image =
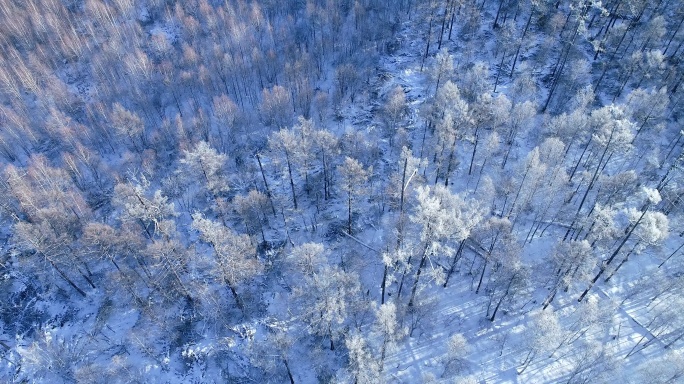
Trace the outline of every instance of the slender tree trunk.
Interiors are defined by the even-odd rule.
[[[428,33],[427,37],[425,53],[424,52],[423,58],[421,62],[421,73],[424,67],[425,59],[428,57],[429,53],[430,44],[432,28],[434,13],[434,9],[431,10],[429,22]],[[431,1],[430,5],[432,9],[433,8],[432,5],[432,1]]]
[[[511,278],[506,289],[503,296],[501,297],[496,306],[490,318],[490,322],[494,322],[495,318],[496,315],[500,307],[504,300],[508,295],[513,282],[516,277],[515,273]]]
[[[543,308],[541,309],[545,310],[553,301],[557,293],[559,287],[555,286],[554,287],[549,295],[545,300],[543,304]]]
[[[568,229],[563,239],[564,242],[572,230],[574,225],[585,202],[588,195],[594,184],[596,180],[602,164],[604,157],[608,151],[609,148],[612,141],[613,131],[611,131],[608,141],[604,150],[594,173],[580,203],[572,223]]]
[[[384,362],[386,354],[387,346],[387,335],[385,335],[383,341],[383,343],[381,349],[381,356],[379,364],[380,364],[379,370],[381,373],[384,369]]]
[[[600,269],[596,276],[592,280],[589,286],[582,294],[578,299],[578,302],[581,302],[591,289],[596,282],[601,276],[605,271],[606,267],[610,265],[611,263],[631,236],[633,232],[640,223],[644,216],[648,211],[648,207],[647,205],[639,218],[636,222],[630,229],[614,252],[612,253],[610,257],[606,262]]]
[[[48,259],[47,259],[49,262],[53,267],[67,283],[75,289],[78,293],[84,297],[86,297],[87,296],[85,292],[74,283],[52,260]]]
[[[449,26],[448,40],[451,40],[454,21],[454,12],[452,7],[452,9],[451,16]],[[460,10],[460,4],[459,6],[459,12]]]
[[[289,366],[287,359],[283,359],[283,361],[284,365],[285,365],[289,380],[290,380],[290,384],[295,384],[295,382]]]
[[[495,80],[494,88],[493,89],[493,93],[496,93],[496,88],[497,88],[501,72],[503,69],[503,63],[506,56],[507,51],[504,46],[504,48],[499,66]]]
[[[499,3],[499,7],[498,5],[497,11],[494,22],[493,23],[493,27],[494,29],[498,27],[498,20],[500,16],[500,14],[504,1],[505,0],[500,0]]]
[[[522,34],[520,42],[518,45],[511,68],[510,74],[509,77],[513,76],[518,57],[527,32],[534,14],[534,9],[531,9],[530,14],[528,18]]]
[[[455,269],[455,267],[460,259],[466,239],[465,239],[460,242],[459,247],[453,259],[448,272],[447,273],[443,287],[446,288],[451,277]]]
[[[291,166],[291,162],[289,156],[289,154],[286,150],[285,152],[287,165],[289,178],[291,189],[293,201],[294,209],[298,209],[298,207],[293,179]]]
[[[329,335],[330,341],[330,349],[331,351],[335,350],[334,342],[333,337],[331,331]]]
[[[244,305],[236,290],[233,285],[230,281],[226,279],[226,283],[236,303],[236,304],[242,313],[244,313]]]
[[[675,255],[678,251],[684,247],[684,243],[681,245],[664,260],[664,261],[659,264],[658,268],[662,267],[662,265]]]
[[[385,302],[386,278],[387,280],[388,270],[389,266],[385,265],[381,284],[381,304],[384,304]]]
[[[322,156],[323,162],[324,184],[324,200],[328,200],[330,197],[330,189],[328,171],[328,167],[325,152],[323,152]]]
[[[488,264],[488,258],[485,258],[483,268],[479,278],[479,281],[476,290],[475,294],[479,294],[479,290],[480,290],[484,275],[485,275],[486,268]]]
[[[447,168],[445,176],[445,181],[444,185],[448,188],[448,185],[450,174],[452,170],[452,163],[454,159],[456,148],[457,143],[457,139],[458,138],[454,137],[454,140],[448,161]]]
[[[352,233],[352,194],[350,190],[348,193],[348,231],[351,236]]]
[[[259,154],[256,154],[256,156],[260,170],[265,187],[266,191],[266,194],[269,200],[273,215],[276,217],[276,212],[271,193],[265,174],[260,158]]]
[[[630,255],[631,255],[640,242],[638,241],[637,241],[630,251],[627,254],[612,272],[604,280],[604,282],[608,282],[628,260]]]
[[[427,260],[428,252],[429,245],[427,244],[426,243],[422,258],[417,271],[415,280],[412,288],[411,295],[408,305],[409,307],[413,306],[416,292],[418,285],[419,279],[426,261]]]
[[[468,175],[470,176],[472,171],[475,156],[479,138],[478,135],[479,126],[477,127],[476,127],[474,135],[475,137],[473,150],[469,167]]]
[[[406,268],[404,268],[398,289],[397,294],[397,301],[400,298],[406,275],[408,271],[408,269]],[[407,264],[410,265],[412,257],[409,257],[407,260]]]
[[[560,66],[556,65],[552,73],[553,79],[552,85],[549,91],[549,93],[543,108],[542,107],[542,112],[546,111],[559,82],[560,78],[561,77],[569,55],[579,30],[579,22],[576,28],[572,37],[568,44],[564,54],[561,55],[562,59],[560,62]]]
[[[440,35],[438,41],[438,50],[441,49],[446,22],[450,7],[450,0],[446,0],[443,17],[442,19]]]
[[[519,371],[517,371],[518,376],[519,375],[523,373],[527,368],[533,359],[535,354],[534,351],[535,350],[530,350],[522,364],[522,369]]]

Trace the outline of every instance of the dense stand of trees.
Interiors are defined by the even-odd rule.
[[[627,301],[644,310],[634,315],[644,334],[625,359],[648,347],[662,349],[656,365],[637,368],[637,376],[675,382],[684,372],[676,369],[684,339],[684,318],[667,304],[683,302],[681,242],[683,134],[681,130],[684,28],[684,12],[677,2],[629,0],[591,1],[432,0],[256,1],[29,0],[0,2],[0,233],[5,244],[1,260],[0,357],[11,364],[0,370],[3,380],[124,381],[137,375],[131,351],[165,370],[219,372],[227,379],[298,383],[306,372],[292,363],[303,350],[312,375],[323,381],[380,382],[390,367],[385,362],[416,329],[427,328],[435,311],[434,298],[464,286],[483,301],[480,316],[493,323],[512,316],[528,317],[517,373],[572,348],[584,352],[569,354],[569,382],[603,380],[620,365],[608,348],[589,337],[610,322],[609,314]],[[467,372],[473,335],[458,333],[444,336],[444,376]],[[601,288],[627,276],[650,297],[626,292],[615,307]],[[418,79],[409,83],[402,76],[396,57],[411,62]],[[128,311],[136,311],[135,324],[114,330],[110,324]],[[84,330],[58,341],[50,333],[72,323]],[[62,303],[62,310],[37,307],[36,301]],[[648,259],[644,272],[634,272],[633,259]],[[575,309],[562,312],[558,301]],[[171,368],[168,358],[184,363]],[[118,338],[108,339],[105,326]]]

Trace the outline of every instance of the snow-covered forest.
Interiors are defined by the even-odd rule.
[[[684,381],[684,92],[684,4],[678,0],[0,0],[0,383],[676,383]]]

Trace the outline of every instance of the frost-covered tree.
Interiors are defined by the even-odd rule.
[[[337,85],[337,91],[336,95],[340,101],[348,97],[353,104],[361,88],[361,85],[363,80],[361,68],[357,67],[351,63],[343,63],[336,68],[335,73],[335,77]]]
[[[349,365],[347,369],[350,376],[349,383],[383,383],[383,378],[381,374],[382,368],[378,363],[369,349],[366,341],[362,335],[358,333],[353,333],[345,339],[345,343],[348,353]]]
[[[430,78],[431,77],[435,84],[435,92],[437,92],[440,87],[442,81],[449,81],[453,73],[454,69],[453,57],[446,48],[441,48],[435,56],[432,64],[429,69]]]
[[[149,238],[166,237],[172,236],[175,231],[175,223],[173,220],[178,214],[173,203],[169,202],[167,197],[162,194],[161,190],[157,190],[152,193],[149,190],[149,182],[144,178],[138,183],[121,183],[116,185],[114,189],[114,196],[112,200],[113,205],[122,211],[120,219],[123,222],[135,222],[141,225]]]
[[[252,279],[261,272],[262,266],[256,256],[256,248],[248,235],[240,235],[220,223],[205,218],[197,212],[193,217],[192,227],[198,231],[202,240],[211,246],[214,252],[215,261],[214,276],[227,285],[240,310],[244,312],[245,304],[238,294],[238,289],[243,283]]]
[[[249,234],[253,236],[260,232],[263,242],[267,242],[264,231],[264,226],[267,221],[267,214],[270,209],[268,197],[264,194],[256,190],[251,190],[246,196],[236,196],[233,200],[234,207],[240,216]]]
[[[346,330],[347,323],[360,297],[360,286],[357,276],[353,273],[344,271],[338,267],[324,266],[319,272],[305,277],[293,290],[293,299],[298,305],[298,310],[310,333],[329,339],[330,350],[335,350],[335,343]]]
[[[393,148],[393,139],[399,128],[399,124],[407,113],[407,105],[405,92],[401,85],[398,85],[392,89],[388,96],[383,108],[384,114],[384,118],[386,122],[387,135],[389,138],[390,147]]]
[[[115,103],[113,106],[111,116],[111,123],[117,135],[127,140],[135,151],[141,152],[144,145],[144,125],[141,119],[134,113],[127,110],[119,103]]]
[[[188,282],[187,270],[190,256],[187,250],[177,238],[165,238],[148,243],[144,252],[154,263],[153,284],[160,290],[162,295],[167,295],[169,301],[177,300],[177,295],[180,294],[188,298],[194,297]]]
[[[541,160],[539,147],[535,147],[532,151],[529,152],[524,162],[519,163],[520,169],[514,177],[514,193],[510,199],[507,195],[504,204],[511,200],[507,216],[508,218],[513,220],[514,224],[522,213],[527,207],[527,204],[533,200],[536,193],[542,185],[544,181],[544,176],[547,172],[548,166]],[[519,182],[517,179],[518,174]]]
[[[195,178],[196,182],[200,182],[205,185],[208,191],[215,197],[220,193],[229,190],[228,185],[222,174],[227,159],[226,155],[218,152],[210,146],[209,142],[201,141],[191,150],[187,150],[183,151],[183,158],[179,161],[183,166],[181,173],[190,178]]]
[[[631,143],[634,137],[632,132],[634,124],[630,121],[621,107],[615,105],[611,105],[592,111],[590,119],[590,124],[593,128],[593,133],[591,139],[593,143],[593,158],[598,159],[592,172],[586,189],[580,201],[572,224],[566,233],[565,239],[574,228],[575,221],[577,220],[590,192],[594,187],[600,173],[616,153],[629,151],[632,147]]]
[[[467,69],[463,75],[461,83],[464,97],[468,102],[472,102],[476,100],[478,96],[487,92],[490,86],[489,81],[489,72],[488,65],[481,61],[475,61],[471,67]],[[470,65],[469,61],[466,65]]]
[[[669,221],[667,216],[661,212],[655,211],[648,212],[642,217],[640,212],[632,208],[628,213],[630,222],[640,221],[639,226],[634,233],[636,240],[630,251],[627,252],[622,260],[615,267],[606,278],[606,282],[629,260],[630,255],[641,253],[647,246],[659,246],[669,235]]]
[[[144,177],[141,182],[116,184],[112,203],[121,211],[120,222],[124,227],[130,224],[136,224],[141,226],[149,241],[146,245],[145,254],[150,257],[152,261],[148,277],[153,281],[153,285],[162,291],[169,290],[190,297],[191,293],[186,283],[185,269],[188,262],[188,254],[186,249],[180,242],[176,228],[175,218],[178,214],[173,203],[168,202],[168,198],[162,194],[160,190],[150,193],[148,182]]]
[[[479,226],[474,230],[473,238],[484,251],[480,256],[482,258],[482,262],[479,279],[475,293],[478,294],[482,286],[487,269],[490,264],[494,264],[494,270],[498,270],[500,264],[506,260],[504,255],[508,253],[507,245],[512,244],[511,233],[512,228],[510,220],[506,218],[500,218],[496,216],[492,216],[488,218]],[[474,258],[473,264],[476,262]]]
[[[298,144],[296,136],[293,131],[286,129],[282,129],[271,134],[268,141],[270,150],[275,154],[277,161],[279,156],[284,157],[284,161],[287,167],[287,174],[289,178],[289,184],[290,184],[294,209],[298,209],[297,199],[293,175],[293,163],[298,153]]]
[[[532,315],[532,321],[530,325],[526,330],[527,335],[524,339],[526,346],[527,353],[517,372],[518,374],[522,374],[529,366],[533,360],[541,355],[549,353],[556,349],[562,341],[564,335],[564,331],[556,313],[552,311],[538,311]]]
[[[448,338],[447,343],[447,350],[444,363],[445,376],[447,374],[451,375],[462,371],[465,366],[467,360],[466,358],[471,350],[471,345],[463,334],[459,333],[455,333]]]
[[[401,281],[400,288],[403,288],[403,281],[406,275],[409,271],[411,267],[410,262],[411,262],[412,252],[409,246],[403,246],[392,251],[383,252],[381,256],[382,258],[384,270],[381,285],[381,304],[385,304],[385,294],[387,287],[393,283],[396,273],[401,273]],[[398,290],[397,298],[401,292]]]
[[[314,156],[320,161],[323,174],[323,192],[324,200],[328,200],[332,195],[333,164],[337,154],[339,153],[339,139],[333,134],[326,130],[318,130],[314,132],[312,140],[313,140],[312,149]]]
[[[36,333],[35,341],[23,343],[17,347],[20,358],[19,362],[22,368],[17,376],[26,380],[44,380],[54,382],[72,382],[82,379],[89,381],[96,379],[95,375],[86,375],[85,366],[92,362],[95,355],[93,348],[105,347],[97,342],[88,340],[84,335],[63,336],[57,335],[54,329],[39,329]]]
[[[664,87],[658,90],[652,90],[648,91],[640,88],[635,89],[628,94],[626,110],[631,115],[631,119],[635,124],[636,128],[635,139],[644,132],[651,132],[655,134],[659,134],[663,127],[666,118],[669,105],[669,99],[667,95],[667,89]]]
[[[317,243],[306,243],[292,248],[287,256],[287,260],[304,276],[312,276],[318,273],[327,265],[327,252],[323,244]]]
[[[481,219],[479,210],[473,201],[468,202],[460,196],[452,194],[446,187],[439,185],[433,189],[429,187],[417,187],[417,194],[418,206],[414,215],[410,217],[411,221],[420,227],[420,250],[418,256],[420,260],[412,287],[409,306],[413,305],[420,277],[428,260],[439,255],[447,259],[454,258],[451,262],[450,275],[461,254],[454,248],[454,244],[460,244],[468,238],[472,229]],[[432,267],[431,272],[431,277],[441,284],[445,283],[447,277],[442,270]]]
[[[292,121],[293,112],[292,102],[290,93],[282,86],[277,85],[270,89],[263,89],[262,94],[262,100],[259,109],[261,116],[261,118],[264,123],[281,129],[290,125]]]
[[[474,124],[471,111],[468,104],[462,97],[458,88],[449,81],[438,92],[434,108],[437,139],[437,144],[434,157],[437,163],[437,175],[435,179],[435,184],[441,174],[443,177],[447,186],[451,172],[457,165],[457,159],[456,152],[458,141],[468,133]],[[441,169],[446,166],[445,170]]]
[[[382,254],[384,269],[381,287],[382,291],[381,296],[381,303],[384,304],[387,281],[393,271],[404,271],[409,267],[411,251],[404,244],[407,221],[406,216],[406,209],[412,186],[421,181],[423,176],[419,173],[420,168],[424,168],[426,163],[425,159],[421,160],[413,157],[411,150],[406,147],[402,147],[402,151],[400,157],[398,173],[393,173],[390,177],[388,188],[388,193],[390,197],[390,203],[392,207],[398,206],[399,213],[396,219],[396,244],[388,245],[387,251]],[[402,274],[402,281],[405,273]]]
[[[292,129],[297,138],[297,149],[294,158],[298,170],[304,179],[304,186],[307,193],[311,194],[310,173],[315,157],[316,150],[315,145],[319,143],[325,145],[325,138],[323,138],[323,142],[318,142],[316,141],[319,131],[316,130],[314,126],[313,121],[300,116]]]
[[[372,167],[364,169],[363,165],[355,159],[346,156],[344,161],[338,168],[338,172],[340,176],[339,186],[346,195],[347,209],[348,216],[347,221],[347,232],[352,235],[352,215],[358,199],[365,194],[367,189],[365,184],[367,183],[369,177],[372,172]]]
[[[81,241],[81,251],[88,258],[95,260],[101,260],[110,262],[116,270],[116,274],[112,273],[107,279],[114,282],[109,284],[110,287],[123,287],[136,301],[138,305],[144,301],[139,297],[146,291],[140,287],[149,282],[152,276],[151,266],[145,261],[145,239],[134,225],[123,225],[119,228],[96,222],[86,224]]]
[[[382,304],[375,309],[375,320],[372,326],[374,334],[381,338],[380,349],[379,370],[382,371],[383,369],[385,358],[388,351],[392,351],[397,345],[397,344],[406,333],[406,329],[402,328],[397,319],[397,309],[395,304],[390,302]]]
[[[648,382],[675,383],[684,376],[684,356],[680,350],[669,350],[663,355],[653,359],[649,359],[640,364],[635,373],[635,375],[630,377],[629,382],[634,384]]]
[[[567,291],[569,287],[577,282],[588,281],[596,263],[593,257],[591,246],[587,240],[580,241],[562,242],[557,245],[555,250],[551,255],[550,266],[550,270],[552,278],[548,294],[542,305],[544,309],[552,302],[560,289]]]
[[[505,144],[508,146],[502,162],[502,168],[505,168],[508,158],[518,136],[522,132],[522,133],[526,132],[529,128],[533,118],[536,116],[536,107],[534,103],[530,101],[526,101],[521,103],[517,103],[513,105],[510,111],[510,120],[507,127],[507,131],[503,137]]]
[[[235,102],[228,96],[224,94],[219,96],[214,96],[212,100],[212,110],[215,121],[216,141],[216,147],[225,152],[229,143],[235,145],[239,132],[238,128],[244,117],[241,111]]]
[[[520,262],[519,257],[519,251],[514,244],[507,244],[507,253],[499,255],[502,258],[496,262],[497,268],[494,269],[486,288],[489,298],[487,309],[488,320],[492,322],[496,319],[496,316],[504,303],[511,303],[525,295],[529,284],[529,267]]]
[[[23,267],[36,272],[39,276],[49,278],[44,272],[53,270],[80,294],[85,296],[85,292],[73,274],[80,275],[91,287],[95,288],[88,260],[79,250],[76,242],[81,235],[85,224],[92,217],[92,213],[84,197],[64,170],[50,166],[47,159],[42,156],[31,157],[28,167],[23,169],[10,165],[5,168],[5,211],[14,221],[15,244],[22,253],[19,263]]]
[[[660,203],[661,197],[658,191],[650,188],[644,187],[642,192],[645,201],[642,209],[640,210],[633,208],[628,209],[627,212],[629,223],[620,242],[615,249],[606,260],[601,263],[599,271],[591,281],[588,287],[577,300],[580,301],[586,296],[593,286],[608,268],[619,254],[622,249],[640,225],[646,225],[643,234],[649,241],[658,242],[667,237],[668,233],[668,221],[667,216],[659,212],[650,211],[652,207]],[[629,255],[628,253],[623,262],[624,263]]]

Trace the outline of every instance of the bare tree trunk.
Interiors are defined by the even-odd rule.
[[[622,241],[606,262],[600,269],[596,276],[592,280],[589,286],[582,294],[578,299],[578,302],[581,302],[591,289],[596,282],[605,271],[606,267],[610,265],[621,249],[629,239],[635,229],[640,223],[644,216],[648,211],[648,205],[644,210],[639,218],[629,231],[625,236]]]
[[[496,315],[500,307],[504,300],[508,295],[513,282],[516,276],[514,275],[513,275],[510,280],[506,289],[503,296],[501,297],[496,306],[490,318],[490,322],[494,322],[495,318]]]
[[[286,150],[285,152],[287,165],[289,177],[289,181],[290,183],[293,201],[294,209],[298,209],[298,207],[293,179],[291,167],[291,163],[288,152]]]
[[[454,271],[456,265],[460,259],[462,252],[466,239],[462,240],[456,253],[453,259],[450,267],[448,272],[447,273],[443,287],[446,288],[450,279],[450,278]]]
[[[664,261],[659,264],[658,268],[662,267],[662,265],[675,255],[678,251],[684,247],[684,243],[681,245],[664,260]]]
[[[456,148],[457,143],[457,139],[458,138],[454,137],[454,140],[448,161],[447,168],[445,176],[445,181],[444,185],[448,188],[449,177],[452,170],[452,164],[454,159]]]
[[[430,1],[430,9],[431,7],[430,14],[428,32],[425,52],[423,56],[423,58],[421,62],[421,73],[422,71],[424,66],[425,60],[428,56],[429,52],[430,43],[434,13],[433,1]]]
[[[257,152],[256,156],[261,173],[262,177],[266,190],[266,194],[269,200],[272,210],[274,217],[276,217],[276,212],[272,198],[271,192],[266,178],[260,158],[259,154]]]
[[[352,233],[352,195],[350,190],[348,193],[348,231],[351,236]]]
[[[86,297],[87,296],[85,292],[74,283],[52,260],[48,259],[47,259],[49,262],[53,267],[67,283],[75,289],[78,293],[84,297]]]
[[[289,366],[287,359],[283,359],[283,362],[286,368],[287,373],[290,381],[290,384],[295,384],[295,382]]]
[[[411,293],[411,296],[408,305],[409,307],[413,306],[416,292],[418,285],[419,279],[426,261],[427,260],[429,244],[426,243],[422,258],[417,271],[415,280],[414,281]]]

